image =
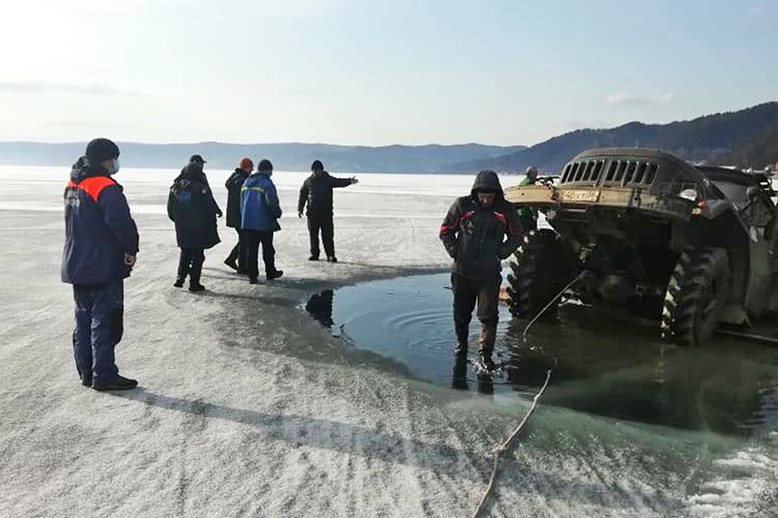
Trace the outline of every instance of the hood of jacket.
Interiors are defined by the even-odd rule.
[[[261,181],[270,180],[271,175],[273,174],[265,171],[258,171],[248,176],[248,179],[253,180],[255,183]]]
[[[111,177],[106,170],[99,166],[94,166],[87,156],[82,156],[73,164],[70,176],[71,181],[77,184],[86,178],[100,176]]]
[[[497,175],[494,171],[488,170],[483,170],[477,174],[470,194],[476,199],[478,191],[489,191],[496,192],[495,201],[504,200],[504,193]]]
[[[174,184],[178,182],[183,179],[186,179],[192,181],[198,181],[208,186],[209,186],[207,179],[204,172],[195,164],[190,163],[183,167],[178,177],[175,177]]]

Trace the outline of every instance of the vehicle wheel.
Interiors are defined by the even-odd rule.
[[[661,319],[661,331],[663,341],[680,345],[698,345],[710,338],[720,319],[730,292],[730,276],[728,254],[724,248],[687,248],[680,256],[668,284]]]
[[[573,261],[572,251],[566,252],[568,248],[552,229],[542,229],[527,238],[514,255],[516,260],[510,263],[513,273],[508,276],[509,286],[507,290],[509,297],[509,307],[514,317],[533,318],[551,301],[572,277],[569,273],[569,264],[561,265]],[[547,315],[554,315],[559,301],[547,310]]]

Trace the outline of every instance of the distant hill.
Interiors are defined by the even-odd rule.
[[[530,165],[534,165],[543,171],[556,172],[577,153],[590,148],[605,147],[642,147],[662,149],[690,161],[701,162],[718,162],[729,153],[741,149],[740,153],[757,153],[746,149],[758,148],[759,144],[755,140],[752,147],[747,146],[760,134],[765,142],[772,138],[773,149],[776,144],[775,133],[766,133],[769,128],[775,128],[778,121],[778,102],[770,102],[739,111],[705,116],[689,121],[675,122],[663,125],[632,122],[613,129],[586,129],[567,133],[526,149],[489,159],[481,159],[452,163],[442,169],[448,172],[470,172],[483,169],[493,169],[500,172],[520,172]]]
[[[491,158],[524,149],[526,146],[490,146],[477,144],[406,146],[399,145],[376,147],[294,143],[264,144],[233,144],[210,142],[191,144],[151,144],[119,142],[122,153],[121,158],[122,166],[142,168],[177,168],[183,166],[190,156],[195,153],[203,155],[211,169],[233,169],[242,157],[247,156],[257,161],[263,158],[269,158],[277,170],[294,171],[309,171],[311,162],[317,158],[323,161],[327,169],[340,172],[423,173],[439,172],[444,164]],[[0,164],[11,165],[69,166],[84,152],[85,142],[55,144],[28,142],[0,142]]]
[[[768,166],[775,167],[778,162],[778,120],[761,132],[753,136],[742,141],[729,152],[718,160],[719,163],[725,165],[737,165],[743,167],[752,167],[758,169],[762,169]]]

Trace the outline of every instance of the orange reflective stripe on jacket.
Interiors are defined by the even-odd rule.
[[[72,180],[67,184],[67,188],[76,188],[86,192],[96,203],[99,196],[103,189],[111,185],[115,185],[117,183],[112,179],[105,176],[95,176],[86,178],[76,185]]]

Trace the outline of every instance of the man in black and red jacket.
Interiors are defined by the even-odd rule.
[[[115,361],[114,349],[123,334],[123,280],[128,277],[135,263],[139,245],[138,232],[122,188],[112,177],[119,169],[119,148],[113,141],[99,137],[88,144],[85,155],[74,164],[69,182],[64,193],[66,235],[61,272],[62,281],[73,285],[76,327],[73,336],[73,344],[76,367],[83,385],[99,390],[119,390],[135,388],[137,381],[120,376]]]
[[[470,321],[477,301],[478,309],[477,314],[482,326],[479,340],[481,365],[489,371],[495,368],[492,358],[498,319],[499,292],[501,281],[501,261],[511,255],[521,243],[521,227],[516,209],[506,201],[497,174],[492,171],[481,171],[476,178],[470,195],[460,198],[451,206],[440,230],[440,237],[448,253],[454,260],[451,279],[454,296],[454,317],[457,342],[455,353],[459,359],[464,359],[467,354]]]

